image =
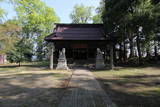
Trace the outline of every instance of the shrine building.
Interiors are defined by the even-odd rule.
[[[52,62],[53,60],[56,64],[57,62],[60,50],[61,52],[62,48],[65,48],[66,50],[66,54],[67,62],[69,63],[73,63],[77,61],[83,60],[84,62],[88,62],[95,63],[96,53],[97,48],[101,49],[106,55],[109,50],[110,46],[109,44],[109,40],[106,36],[104,31],[104,27],[103,24],[56,24],[52,34],[51,34],[45,38],[45,41],[49,42],[52,48],[51,55],[54,60],[51,59]],[[50,63],[52,63],[51,61]]]

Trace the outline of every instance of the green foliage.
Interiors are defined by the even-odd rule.
[[[154,21],[155,24],[155,28],[154,26],[155,30],[156,33],[160,32],[160,11],[159,13],[160,7],[160,2],[158,2],[154,4],[153,3],[152,16],[153,17],[155,22]]]
[[[4,9],[0,8],[0,21],[2,24],[2,18],[3,20],[4,16],[6,13]]]
[[[1,24],[0,29],[1,34],[0,35],[0,50],[1,48],[0,54],[6,54],[7,56],[8,61],[13,62],[20,62],[25,60],[26,61],[31,61],[32,55],[31,48],[33,47],[31,43],[30,45],[29,42],[28,42],[22,38],[21,38],[20,34],[21,30],[21,27],[17,26],[18,22],[17,20],[9,20],[7,21],[3,24]]]
[[[20,19],[20,24],[23,26],[25,34],[26,33],[30,32],[37,33],[41,32],[45,33],[41,35],[43,35],[47,33],[50,33],[50,30],[53,29],[53,25],[55,22],[59,22],[59,18],[56,15],[53,9],[49,7],[46,6],[46,4],[39,0],[27,0],[23,1],[19,0],[14,0],[15,5],[15,9],[17,13],[18,17],[19,21]]]
[[[110,1],[106,1],[106,7],[105,12],[103,16],[104,17],[103,20],[105,24],[106,28],[106,32],[109,34],[111,34],[115,35],[112,33],[119,32],[120,28],[125,28],[126,31],[131,33],[135,33],[137,34],[139,27],[142,27],[143,29],[143,33],[146,37],[147,38],[152,38],[146,36],[152,36],[152,34],[155,28],[155,18],[153,12],[153,6],[151,0],[127,0],[129,1],[122,0],[118,1],[114,0]],[[126,32],[125,31],[121,31],[124,32]]]
[[[114,40],[114,43],[122,44],[124,47],[119,51],[124,50],[125,50],[125,44],[134,44],[130,42],[132,42],[136,43],[136,51],[138,51],[139,61],[140,63],[142,51],[149,50],[151,41],[155,41],[156,35],[156,33],[159,33],[160,12],[159,13],[160,8],[160,4],[158,1],[152,0],[118,0],[120,1],[114,0],[105,0],[105,8],[102,16],[105,28],[105,31],[108,36]],[[132,51],[134,46],[130,46],[130,50],[132,47]],[[142,28],[142,30],[141,31],[138,29]],[[128,39],[130,43],[127,43]]]
[[[0,25],[0,54],[5,54],[10,50],[14,48],[14,44],[18,41],[17,33],[21,30],[21,28],[15,24],[9,23],[11,22],[7,22],[5,23]]]
[[[6,15],[6,11],[0,7],[0,24],[2,24],[4,16]],[[0,2],[1,2],[5,0],[0,0]]]
[[[96,8],[96,12],[97,14],[92,17],[93,23],[103,23],[102,18],[103,13],[105,9],[105,4],[104,0],[103,0],[100,2],[100,6]]]
[[[21,39],[20,41],[15,44],[15,48],[14,48],[7,53],[7,58],[11,63],[14,62],[19,63],[25,61],[31,61],[32,56],[32,52],[30,48],[32,48],[32,44],[29,44],[25,41],[27,40]]]
[[[93,7],[85,6],[82,4],[80,5],[76,5],[75,4],[74,9],[70,15],[71,20],[72,18],[72,23],[89,23],[87,22],[91,21],[92,17],[92,11]]]
[[[45,3],[40,0],[13,0],[13,2],[15,9],[16,10],[19,22],[19,25],[22,26],[22,33],[21,38],[23,38],[29,42],[29,44],[32,44],[37,45],[36,50],[34,51],[33,50],[35,49],[31,49],[33,53],[34,52],[39,56],[39,55],[45,57],[42,53],[44,53],[45,45],[44,41],[44,37],[51,33],[54,27],[54,23],[60,22],[59,21],[59,19],[56,14],[53,8],[48,7]],[[36,53],[37,52],[37,48],[39,52],[40,53]]]
[[[97,15],[93,16],[92,21],[93,19],[93,23],[103,23],[102,20],[101,16],[102,18],[101,14],[98,13]]]

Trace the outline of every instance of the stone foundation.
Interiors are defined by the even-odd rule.
[[[98,47],[97,49],[96,61],[96,65],[95,68],[98,69],[104,69],[105,67],[103,55],[103,53]]]
[[[65,52],[65,48],[63,48],[62,51],[59,52],[59,56],[58,63],[56,69],[61,70],[68,70],[67,62]]]
[[[65,59],[58,59],[58,63],[56,69],[59,70],[68,70],[69,69],[67,65],[67,60]]]

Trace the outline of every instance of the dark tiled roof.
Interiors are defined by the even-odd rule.
[[[56,24],[56,28],[54,29],[54,33],[51,34],[44,39],[46,40],[103,40],[107,39],[105,37],[104,29],[103,28],[103,24]]]

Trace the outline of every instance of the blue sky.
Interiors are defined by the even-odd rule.
[[[70,23],[71,21],[69,17],[69,15],[72,11],[75,4],[81,4],[81,3],[85,5],[86,6],[92,6],[97,7],[99,4],[100,0],[41,0],[43,1],[50,7],[54,8],[56,12],[56,14],[60,17],[61,21],[61,23]],[[8,14],[7,17],[7,19],[11,19],[12,17],[16,15],[16,14],[11,4],[5,3],[0,3],[0,6],[4,9],[5,9]]]

